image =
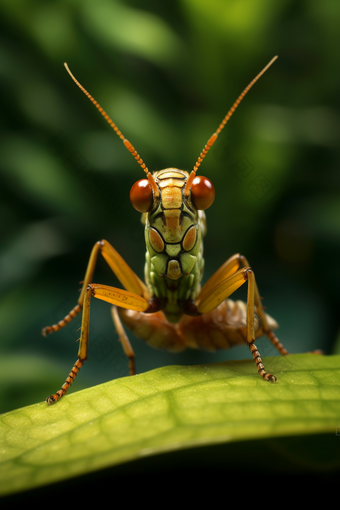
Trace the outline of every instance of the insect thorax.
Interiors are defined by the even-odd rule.
[[[182,314],[179,301],[194,299],[199,291],[203,270],[203,244],[201,239],[205,232],[205,216],[203,211],[197,211],[192,204],[184,195],[184,189],[188,176],[187,172],[171,168],[157,172],[153,174],[160,193],[160,198],[152,211],[145,215],[145,233],[146,249],[145,280],[148,285],[150,293],[160,298],[167,298],[167,304],[164,312],[169,321],[177,322]]]

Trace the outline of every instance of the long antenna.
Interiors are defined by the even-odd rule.
[[[274,56],[271,60],[262,70],[248,85],[239,96],[232,106],[214,134],[210,138],[206,144],[199,157],[190,175],[185,188],[185,194],[188,195],[194,178],[198,169],[204,158],[216,140],[219,134],[226,124],[244,97],[251,88],[273,63],[279,56]]]
[[[67,63],[64,63],[65,68],[72,79],[80,89],[90,100],[98,110],[119,137],[123,142],[125,146],[136,160],[141,167],[147,175],[149,181],[156,196],[160,195],[159,194],[158,188],[151,174],[142,159],[133,146],[123,135],[116,125],[109,116],[99,104],[79,82],[74,76],[68,67]]]

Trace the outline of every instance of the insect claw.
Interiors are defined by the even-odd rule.
[[[53,328],[49,326],[45,327],[44,327],[41,332],[42,336],[46,337],[50,334],[54,332]]]
[[[54,396],[54,395],[49,396],[51,397],[46,398],[46,401],[48,405],[52,405],[53,404],[57,401]]]

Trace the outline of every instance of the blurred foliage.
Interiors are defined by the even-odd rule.
[[[243,0],[237,2],[180,0],[166,3],[154,1],[70,0],[47,2],[35,0],[2,0],[0,4],[1,153],[0,345],[1,412],[40,401],[60,387],[76,359],[79,320],[48,339],[40,336],[40,328],[60,320],[76,304],[78,284],[83,278],[91,248],[98,239],[107,238],[142,278],[145,249],[139,215],[130,205],[128,196],[131,185],[144,174],[115,134],[66,74],[62,63],[66,61],[77,78],[102,105],[152,170],[171,166],[191,170],[204,145],[243,88],[276,53],[280,58],[252,89],[199,169],[214,182],[218,194],[208,215],[208,234],[205,242],[206,278],[236,251],[245,254],[254,269],[267,310],[280,324],[279,339],[293,353],[321,348],[331,354],[338,333],[339,281],[336,265],[340,252],[339,145],[339,2]],[[127,367],[110,318],[108,303],[94,302],[91,315],[91,341],[89,363],[84,366],[74,389],[79,389],[127,374]],[[218,354],[191,352],[175,355],[150,349],[130,335],[137,358],[137,372],[171,364],[194,364],[249,357],[247,346]],[[117,285],[116,279],[100,259],[94,281]],[[258,342],[263,356],[276,354],[265,339]],[[236,296],[245,300],[244,288]]]

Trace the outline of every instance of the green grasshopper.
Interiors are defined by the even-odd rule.
[[[277,322],[264,312],[253,271],[244,255],[236,254],[229,258],[201,288],[204,262],[202,240],[206,232],[205,210],[212,204],[215,196],[214,186],[209,179],[196,175],[198,168],[220,133],[247,92],[278,57],[274,57],[243,91],[233,105],[214,134],[208,140],[191,173],[173,168],[158,171],[151,174],[136,150],[97,102],[74,77],[66,64],[66,68],[72,79],[102,114],[147,175],[133,185],[130,192],[130,199],[134,208],[141,213],[145,229],[146,254],[145,269],[145,283],[143,283],[113,247],[105,240],[98,241],[94,246],[89,261],[78,303],[63,320],[54,325],[46,327],[42,331],[45,336],[62,328],[83,309],[78,359],[61,389],[46,399],[48,404],[53,404],[64,395],[88,356],[90,305],[92,297],[111,303],[112,318],[125,354],[128,358],[130,375],[135,374],[135,355],[122,323],[138,337],[153,347],[176,352],[189,348],[211,350],[226,349],[235,345],[248,344],[259,374],[265,381],[276,382],[276,376],[266,372],[259,352],[255,344],[255,339],[265,334],[283,355],[289,354],[272,331],[278,327]],[[92,283],[97,258],[100,252],[125,289],[121,289],[101,284]],[[227,298],[247,281],[247,303],[233,301]]]

